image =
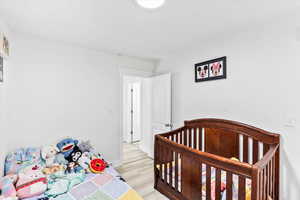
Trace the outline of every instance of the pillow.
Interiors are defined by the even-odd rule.
[[[4,168],[4,173],[5,175],[12,174],[16,174],[22,169],[30,165],[34,164],[38,164],[42,162],[41,157],[41,152],[40,148],[20,148],[15,151],[10,153],[6,156]]]
[[[0,181],[0,190],[2,191],[0,199],[4,199],[10,197],[16,197],[16,190],[14,184],[15,183],[17,179],[17,175],[8,175],[6,176],[1,178]]]
[[[31,165],[21,170],[18,175],[19,177],[16,186],[17,195],[20,199],[34,197],[32,196],[37,196],[42,194],[46,191],[47,187],[47,180],[45,176],[42,171],[42,167],[39,165]]]

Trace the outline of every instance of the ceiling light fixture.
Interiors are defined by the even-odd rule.
[[[136,0],[137,4],[142,7],[148,9],[156,9],[164,5],[165,4],[165,0]]]

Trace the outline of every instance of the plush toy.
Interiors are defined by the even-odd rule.
[[[64,156],[65,158],[69,156],[73,151],[74,147],[77,146],[78,142],[78,140],[75,140],[71,138],[67,138],[61,141],[57,144],[57,147]]]
[[[96,158],[92,160],[91,159],[89,167],[91,172],[98,174],[96,173],[102,173],[105,169],[107,167],[107,163],[101,159],[97,158]]]
[[[94,149],[91,144],[89,140],[88,141],[82,142],[79,143],[81,144],[78,144],[79,149],[83,152],[93,152],[94,150]]]
[[[56,154],[54,162],[60,165],[67,165],[68,163],[68,162],[65,158],[63,154],[59,153],[57,154]]]
[[[12,174],[16,174],[22,169],[30,165],[35,164],[40,164],[41,160],[41,152],[40,148],[20,148],[15,151],[8,154],[7,155],[5,161],[5,167],[4,175]]]
[[[64,158],[69,162],[77,162],[82,155],[82,153],[78,146],[74,146],[73,151],[69,154],[70,155]]]
[[[78,164],[87,172],[89,171],[89,165],[92,159],[91,154],[88,152],[83,152],[81,156],[78,160]]]
[[[78,173],[82,171],[84,169],[76,162],[69,162],[69,163],[65,172],[68,173]]]
[[[39,165],[31,165],[21,170],[18,175],[19,177],[17,182],[16,185],[17,196],[21,199],[28,198],[35,196],[41,195],[42,194],[46,191],[47,187],[47,180],[45,176],[42,172],[42,167]]]
[[[46,163],[46,167],[51,167],[53,166],[55,162],[56,154],[57,154],[59,150],[53,145],[49,145],[51,146],[47,146],[43,147],[41,151],[42,157]]]
[[[0,181],[0,187],[1,193],[0,200],[6,200],[10,199],[12,200],[17,199],[15,186],[14,185],[18,177],[16,176],[18,175],[8,175],[6,176],[1,178]]]
[[[54,174],[55,173],[59,171],[64,171],[65,169],[63,165],[53,165],[55,166],[48,167],[43,169],[42,172],[46,175]]]

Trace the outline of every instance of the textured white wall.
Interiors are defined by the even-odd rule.
[[[154,63],[147,60],[103,53],[40,39],[33,37],[14,34],[11,40],[12,55],[6,68],[5,82],[1,87],[1,101],[0,110],[2,115],[1,128],[1,157],[8,151],[21,146],[38,146],[51,143],[65,136],[88,138],[95,146],[109,160],[116,163],[120,161],[121,143],[121,83],[120,68],[124,67],[139,70],[152,72],[154,68]]]
[[[206,117],[224,118],[244,122],[274,132],[282,133],[282,178],[281,187],[283,200],[300,199],[300,174],[299,170],[300,164],[299,152],[300,110],[299,104],[300,100],[299,86],[300,82],[299,76],[300,72],[299,62],[300,42],[295,39],[296,28],[295,23],[295,16],[287,19],[285,18],[261,27],[250,27],[242,32],[225,37],[221,34],[216,38],[200,44],[195,41],[195,47],[186,49],[184,53],[165,58],[158,68],[158,73],[173,71],[173,120],[176,126],[181,126],[184,120]],[[203,61],[227,55],[228,61],[228,79],[198,83],[194,83],[194,64]]]

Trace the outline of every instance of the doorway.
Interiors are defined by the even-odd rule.
[[[124,121],[123,128],[124,128],[123,133],[123,142],[130,143],[136,143],[141,141],[141,132],[142,134],[141,125],[142,127],[141,120],[141,92],[142,78],[138,77],[128,76],[124,76],[123,81],[123,106],[124,112],[123,110],[124,118],[123,116]]]

